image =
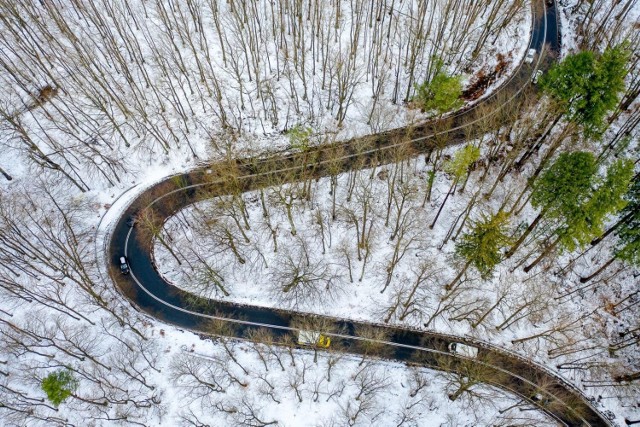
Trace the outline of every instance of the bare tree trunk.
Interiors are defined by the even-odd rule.
[[[430,225],[429,226],[430,229],[433,229],[450,195],[451,195],[455,192],[455,188],[457,184],[458,180],[454,180],[441,205],[434,219]]]
[[[553,242],[545,249],[542,252],[531,264],[527,265],[524,269],[525,273],[529,271],[534,267],[552,251],[558,244],[560,240],[560,238],[555,238],[557,239]]]
[[[586,277],[581,277],[580,282],[581,283],[586,283],[601,273],[607,268],[616,260],[616,256],[613,256],[603,265],[600,268],[590,275]]]
[[[467,261],[463,268],[462,268],[458,274],[450,283],[445,286],[445,290],[450,291],[462,277],[469,267],[471,263],[471,261]]]
[[[546,210],[542,210],[538,215],[521,236],[507,252],[505,255],[505,258],[510,258],[516,251],[541,220]]]
[[[1,174],[9,181],[11,181],[13,179],[11,175],[9,175],[1,166],[0,169],[0,174]]]
[[[600,236],[592,240],[590,244],[594,246],[598,244],[609,235],[613,232],[620,226],[625,223],[630,219],[633,217],[634,213],[629,213],[622,218],[618,220],[615,224],[610,227]]]

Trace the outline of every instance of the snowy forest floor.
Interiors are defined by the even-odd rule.
[[[100,220],[106,232],[130,199],[151,183],[210,161],[287,148],[291,141],[284,133],[297,125],[312,128],[314,143],[372,133],[420,121],[429,115],[407,107],[416,83],[429,79],[434,56],[443,58],[447,71],[469,83],[481,73],[492,73],[502,54],[509,64],[486,93],[498,86],[522,59],[531,24],[528,2],[496,0],[491,2],[463,1],[403,1],[384,13],[388,1],[352,1],[361,13],[346,7],[347,2],[240,2],[257,8],[232,8],[239,2],[96,1],[82,6],[70,1],[19,2],[0,0],[0,79],[3,89],[0,105],[0,168],[13,180],[0,179],[0,272],[1,414],[6,425],[252,425],[274,421],[283,426],[404,425],[413,426],[554,425],[537,411],[490,387],[478,386],[455,402],[446,399],[456,379],[445,374],[387,362],[320,351],[316,362],[311,352],[223,339],[212,342],[140,315],[100,276],[95,235]],[[456,273],[452,241],[438,249],[450,224],[479,188],[480,170],[473,173],[463,193],[452,196],[433,231],[427,227],[451,180],[438,168],[431,201],[423,208],[413,192],[424,189],[430,166],[419,156],[401,171],[415,207],[404,205],[406,236],[389,239],[395,216],[385,228],[387,183],[400,164],[339,177],[336,196],[344,208],[332,223],[327,179],[314,183],[312,201],[294,200],[295,238],[276,192],[295,190],[296,184],[266,190],[272,225],[277,225],[279,252],[275,253],[257,193],[243,195],[250,217],[245,265],[225,251],[212,260],[210,254],[221,250],[206,237],[180,225],[184,219],[220,218],[219,198],[182,212],[167,224],[174,246],[185,255],[200,248],[188,245],[189,238],[212,249],[199,255],[224,274],[230,300],[255,304],[276,304],[298,310],[417,326],[430,321],[429,328],[473,336],[511,349],[551,367],[587,357],[588,365],[567,365],[560,373],[580,387],[609,375],[612,367],[637,364],[633,347],[614,360],[601,352],[610,337],[627,327],[626,320],[607,315],[607,303],[637,285],[631,271],[612,268],[595,292],[577,293],[556,302],[549,295],[574,286],[579,274],[592,270],[608,251],[607,242],[562,275],[553,274],[576,254],[564,254],[526,276],[516,266],[519,254],[501,266],[492,280],[482,282],[473,274],[439,307],[442,285]],[[281,298],[277,267],[299,259],[306,249],[318,276],[331,277],[330,293],[320,288],[315,298]],[[347,181],[353,177],[359,195],[371,199],[370,256],[362,283],[348,210],[361,209],[363,198],[344,201]],[[637,388],[599,387],[585,390],[619,418],[636,416]],[[41,389],[42,378],[59,369],[70,369],[80,382],[74,396],[53,409]],[[157,262],[176,285],[216,296],[196,278],[200,269],[179,269],[161,247],[156,249]],[[570,49],[576,46],[573,28],[583,19],[576,2],[563,2],[566,15],[563,41]],[[509,176],[482,209],[494,210],[525,177]],[[408,243],[384,293],[389,255],[399,240]],[[420,285],[405,313],[401,304],[391,313],[394,300],[404,303],[420,276]],[[500,302],[475,329],[469,320]],[[541,337],[513,345],[511,341],[539,333]],[[594,315],[576,324],[573,320],[595,309]],[[531,219],[531,208],[525,208],[518,220]],[[272,289],[255,287],[252,275]],[[511,314],[513,323],[496,330]],[[319,232],[318,211],[326,228]],[[353,268],[344,266],[349,255]]]

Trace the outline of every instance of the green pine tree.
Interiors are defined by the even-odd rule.
[[[625,197],[626,205],[620,212],[620,218],[618,223],[612,228],[619,239],[614,250],[612,257],[593,273],[586,277],[580,279],[581,283],[585,283],[597,276],[609,266],[617,259],[621,260],[635,266],[640,266],[640,177],[636,175]]]
[[[602,234],[605,221],[609,215],[617,212],[624,207],[626,203],[624,197],[627,192],[634,170],[633,160],[621,159],[613,163],[607,170],[606,176],[594,191],[590,199],[582,205],[580,210],[573,212],[574,216],[565,219],[566,225],[559,233],[561,246],[569,250],[574,250],[587,244],[594,238]]]
[[[550,210],[547,216],[555,221],[555,237],[545,249],[524,271],[528,271],[556,248],[573,250],[578,247],[582,247],[596,237],[602,234],[604,223],[609,215],[617,213],[625,204],[623,197],[627,191],[633,172],[633,162],[625,159],[617,161],[610,165],[604,178],[600,177],[596,172],[595,159],[591,153],[581,153],[578,157],[577,153],[573,153],[575,159],[583,158],[574,165],[574,173],[583,173],[581,184],[574,187],[574,191],[565,191],[566,197],[557,198],[556,209]],[[549,187],[545,188],[545,196],[550,196],[549,191],[558,185],[555,183]],[[577,166],[583,164],[585,168],[582,172]]]
[[[286,133],[288,136],[290,141],[291,147],[295,149],[299,149],[305,151],[309,148],[310,143],[310,139],[313,133],[312,129],[310,127],[306,127],[300,124],[299,124],[289,129]]]
[[[440,114],[459,108],[463,104],[462,95],[462,80],[461,76],[450,76],[444,69],[443,61],[439,58],[435,58],[435,73],[430,82],[426,81],[419,85],[415,85],[416,93],[414,99],[420,107],[422,111],[436,111]]]
[[[456,254],[466,260],[467,264],[476,268],[484,279],[489,278],[497,264],[502,260],[501,249],[512,242],[508,232],[509,220],[508,214],[503,211],[499,211],[494,215],[482,215],[481,219],[472,223],[469,231],[463,235],[456,245]]]
[[[591,190],[593,181],[597,173],[597,165],[594,155],[588,152],[570,152],[560,154],[553,164],[546,169],[532,185],[531,205],[535,208],[541,209],[539,213],[507,253],[507,257],[511,257],[543,218],[557,223],[562,221],[566,218],[572,218],[580,214],[583,204],[588,200]]]
[[[70,396],[74,393],[78,386],[78,382],[75,378],[70,370],[65,368],[53,372],[43,379],[41,385],[42,390],[46,393],[48,400],[56,407],[57,407]]]
[[[446,162],[443,167],[445,171],[454,176],[454,181],[458,181],[464,177],[468,172],[471,165],[480,158],[480,148],[470,144],[459,150],[453,155],[452,159]]]
[[[636,176],[625,198],[628,203],[620,213],[622,218],[627,218],[616,231],[616,234],[619,239],[615,252],[616,257],[635,266],[640,266],[640,178]]]
[[[533,207],[542,209],[547,217],[553,219],[560,219],[574,216],[578,214],[582,206],[589,195],[592,187],[592,183],[597,173],[597,165],[593,153],[579,151],[560,154],[554,163],[534,182],[531,201]]]
[[[620,94],[625,90],[624,79],[627,72],[627,65],[630,55],[630,51],[626,43],[610,48],[600,55],[587,51],[568,56],[560,63],[551,68],[540,80],[540,85],[543,90],[564,107],[569,120],[581,124],[587,137],[598,136],[606,129],[606,115],[617,106]]]

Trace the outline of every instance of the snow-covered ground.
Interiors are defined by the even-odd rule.
[[[157,337],[158,352],[164,352],[163,360],[172,360],[156,377],[163,389],[172,391],[163,396],[163,405],[169,415],[162,424],[176,425],[181,418],[213,425],[241,425],[255,417],[253,425],[260,425],[258,420],[283,426],[397,426],[457,426],[502,425],[524,422],[538,426],[555,425],[552,421],[520,401],[497,389],[481,385],[475,386],[472,392],[452,402],[446,395],[455,390],[453,376],[440,372],[385,361],[365,360],[357,356],[328,352],[319,352],[316,359],[313,352],[263,344],[253,344],[229,340],[225,341],[225,346],[195,339],[188,333],[169,334],[154,327],[152,334]],[[205,382],[215,379],[215,384]],[[203,382],[193,381],[199,377]]]
[[[194,416],[211,425],[239,425],[252,408],[263,421],[279,420],[279,425],[346,425],[358,405],[370,404],[354,425],[399,425],[402,411],[419,418],[404,425],[441,425],[546,424],[544,417],[526,407],[498,413],[515,402],[492,389],[478,388],[491,400],[463,397],[452,403],[447,399],[443,375],[386,362],[372,362],[366,378],[385,379],[385,389],[357,402],[359,358],[320,352],[317,365],[309,352],[295,351],[296,368],[290,367],[286,348],[273,348],[286,359],[285,372],[270,355],[267,370],[255,349],[264,346],[230,342],[234,354],[248,373],[230,361],[220,342],[200,341],[196,335],[164,325],[134,311],[99,274],[100,246],[93,241],[99,221],[105,233],[129,199],[158,179],[225,155],[237,156],[287,147],[289,139],[279,133],[297,124],[313,128],[315,141],[366,134],[416,121],[425,116],[402,105],[404,94],[412,89],[406,62],[408,34],[416,30],[416,4],[430,5],[423,15],[433,18],[434,28],[416,60],[415,80],[425,79],[431,53],[441,54],[451,73],[462,73],[467,81],[481,69],[492,70],[499,52],[508,57],[510,71],[522,58],[531,23],[526,2],[516,8],[513,20],[483,45],[475,61],[468,58],[489,16],[481,13],[469,25],[469,30],[455,35],[448,30],[481,2],[467,1],[443,21],[440,6],[446,2],[394,1],[394,10],[371,22],[371,13],[351,14],[350,3],[366,9],[375,1],[340,2],[339,26],[327,29],[333,38],[324,50],[333,60],[349,54],[352,24],[362,17],[367,36],[359,36],[352,72],[337,66],[313,68],[309,22],[305,21],[303,43],[296,51],[307,53],[306,61],[288,62],[296,53],[293,31],[298,14],[285,12],[284,48],[265,35],[273,20],[267,6],[286,2],[256,2],[252,28],[230,13],[231,2],[107,1],[85,2],[0,0],[0,78],[3,90],[0,100],[0,167],[14,179],[9,182],[0,176],[0,209],[2,225],[0,326],[3,346],[0,363],[1,416],[5,425],[192,425],[181,416]],[[417,265],[400,265],[387,291],[379,295],[385,267],[372,263],[361,284],[354,268],[354,283],[346,283],[331,304],[320,304],[320,311],[353,317],[382,318],[370,305],[401,290],[401,280],[410,280]],[[468,322],[451,321],[444,315],[432,320],[431,328],[469,334],[510,347],[509,340],[536,331],[527,319],[500,333],[488,326],[470,330]],[[76,397],[67,399],[57,411],[49,406],[39,385],[43,376],[66,365],[81,381]],[[451,242],[440,251],[436,247],[449,218],[445,214],[417,249],[433,258],[439,278],[451,277],[455,269],[440,258],[451,251]],[[589,390],[619,416],[632,415],[638,391],[620,387]],[[611,316],[577,329],[593,343],[616,330]],[[175,376],[184,366],[196,366],[199,378],[223,378],[227,393],[213,393],[194,378]],[[374,35],[391,27],[391,42],[378,35],[386,58],[377,69],[367,67]],[[515,350],[554,365],[563,358],[549,360],[541,353],[553,344],[533,340]],[[599,290],[598,298],[617,294],[634,283],[619,275]],[[264,297],[243,283],[228,280],[232,298]],[[339,126],[338,76],[348,77],[344,92],[352,95]],[[587,295],[551,305],[567,304],[567,312],[597,305],[597,298]],[[295,217],[301,237],[316,233],[308,208]],[[380,263],[389,246],[387,231],[372,237],[380,247],[375,259]],[[465,301],[481,294],[478,306],[493,301],[496,296],[464,288]],[[409,396],[417,371],[429,383],[416,397]],[[305,365],[308,379],[300,389],[302,404],[292,386]],[[564,9],[568,25],[581,21],[572,1]],[[452,213],[460,211],[467,196],[457,195],[446,202]],[[261,47],[244,49],[259,22],[264,39],[254,39]],[[448,179],[439,173],[433,197],[437,204]],[[330,357],[340,358],[330,381],[324,381]],[[287,220],[280,218],[281,253],[284,258]],[[336,239],[341,232],[353,252],[346,224],[335,224]],[[247,197],[253,220],[260,222],[260,207]],[[616,362],[622,367],[634,361],[633,348]],[[587,373],[562,370],[563,375],[577,381]],[[588,374],[597,379],[603,371],[596,360]],[[322,68],[332,75],[333,86],[322,84]],[[565,46],[575,46],[571,29],[564,32]],[[315,190],[326,198],[327,184],[323,180]],[[328,396],[345,382],[343,396]],[[229,58],[223,59],[220,40],[225,40]],[[218,370],[223,363],[239,382]],[[44,96],[48,84],[58,91],[51,97]],[[218,5],[219,33],[211,5]],[[275,402],[264,379],[276,387]],[[332,16],[332,8],[319,8],[325,18]],[[432,44],[438,30],[446,42]],[[377,103],[370,97],[380,82]],[[424,282],[437,288],[434,276]],[[486,320],[495,326],[497,313]],[[469,182],[466,193],[473,192],[474,181]],[[432,304],[435,293],[423,296]],[[494,28],[502,26],[499,13]],[[268,249],[269,238],[259,240]],[[355,306],[349,312],[343,300]],[[526,288],[513,287],[526,296]],[[520,2],[506,2],[505,9]],[[560,277],[557,284],[572,280]],[[405,320],[419,324],[414,316]]]
[[[242,200],[227,197],[200,202],[183,210],[166,222],[164,241],[170,242],[176,260],[159,241],[155,246],[156,265],[170,283],[201,296],[247,304],[276,307],[380,323],[386,322],[472,337],[504,347],[551,368],[572,382],[605,380],[611,371],[582,369],[581,360],[614,366],[628,363],[608,356],[606,346],[619,332],[633,325],[630,317],[617,318],[605,311],[605,302],[617,295],[628,295],[637,285],[630,268],[607,280],[607,286],[569,293],[578,287],[578,278],[597,268],[606,258],[607,247],[591,252],[563,273],[559,273],[577,254],[573,253],[550,257],[543,266],[525,274],[521,269],[526,259],[532,260],[536,256],[525,256],[535,245],[525,248],[498,266],[492,278],[481,280],[478,274],[470,270],[462,284],[447,292],[445,288],[462,266],[454,257],[454,243],[451,239],[443,246],[446,235],[475,194],[479,202],[469,220],[478,219],[478,212],[496,212],[503,203],[508,209],[523,186],[525,177],[509,176],[500,184],[490,200],[482,199],[496,179],[495,172],[479,183],[483,171],[473,172],[464,193],[448,197],[445,213],[432,229],[428,229],[452,183],[445,173],[438,173],[431,201],[423,205],[427,173],[432,168],[421,156],[402,165],[390,165],[337,177],[336,217],[333,221],[330,177],[311,183],[311,202],[301,197],[303,183],[291,184],[241,195]],[[366,228],[368,251],[364,268],[366,249],[357,247],[363,224],[356,224],[352,218],[362,221],[364,208],[368,210]],[[529,207],[511,221],[512,229],[535,216],[535,212]],[[287,194],[293,201],[293,229],[286,212]],[[230,250],[227,231],[232,235],[236,252]],[[397,250],[401,259],[389,273]],[[243,202],[248,213],[246,224],[241,213]],[[351,199],[347,200],[350,182],[355,183]],[[389,187],[396,191],[396,196],[389,199]],[[608,406],[620,412],[613,401]],[[269,214],[263,213],[262,198]],[[297,278],[302,283],[291,286]]]
[[[50,43],[35,44],[3,22],[1,45],[6,56],[0,76],[4,88],[2,111],[16,119],[2,130],[3,147],[0,162],[5,170],[17,179],[34,163],[25,144],[33,142],[82,188],[99,189],[138,179],[151,169],[191,165],[201,159],[276,149],[286,147],[289,140],[280,133],[297,125],[311,128],[319,143],[326,138],[346,138],[406,125],[426,116],[406,106],[415,91],[414,86],[433,74],[433,56],[441,57],[448,71],[470,81],[479,71],[492,72],[501,54],[508,65],[491,87],[495,88],[523,58],[532,23],[529,3],[514,1],[481,3],[465,0],[453,10],[444,2],[331,2],[315,8],[312,2],[257,2],[236,7],[227,2],[154,2],[129,1],[126,6],[95,3],[95,8],[54,7],[50,2],[18,4],[4,12],[16,20],[35,21],[30,30]],[[19,54],[42,48],[42,55]]]

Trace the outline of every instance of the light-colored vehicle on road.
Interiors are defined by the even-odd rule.
[[[525,63],[530,64],[534,61],[536,53],[536,49],[530,48],[532,49],[528,49],[526,56],[524,60]]]
[[[315,331],[304,330],[300,330],[298,334],[298,344],[302,345],[322,347],[323,348],[329,348],[331,341],[329,337],[323,335],[319,332]]]
[[[462,356],[470,358],[477,358],[478,352],[478,348],[474,346],[456,342],[453,342],[449,344],[448,348],[451,353]]]
[[[540,78],[543,74],[543,71],[541,70],[536,70],[532,78],[532,82],[533,84],[537,84]]]
[[[119,259],[119,264],[121,273],[124,275],[125,275],[129,274],[130,270],[126,257],[122,256]]]

